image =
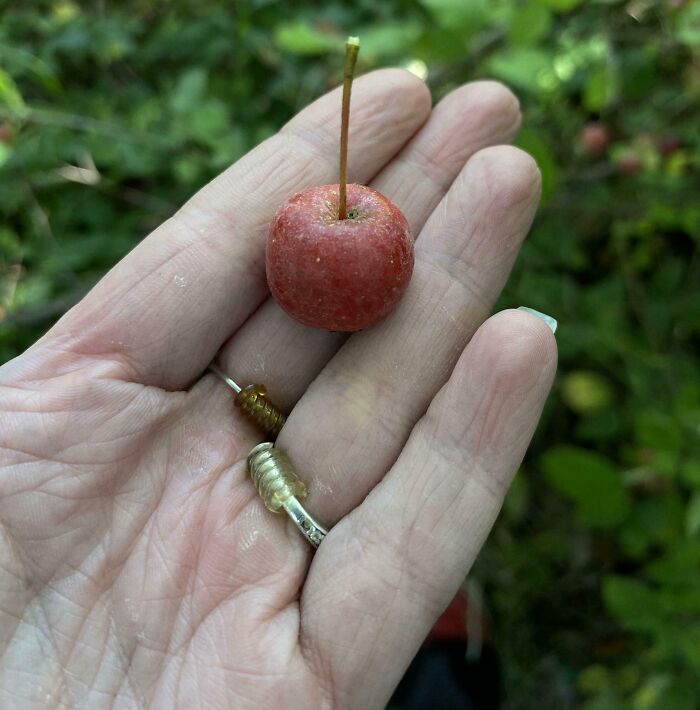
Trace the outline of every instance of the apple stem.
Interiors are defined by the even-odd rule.
[[[339,209],[338,216],[339,220],[345,220],[347,216],[347,166],[350,98],[355,66],[359,49],[359,37],[348,37],[345,47],[345,61],[342,103],[341,126],[339,179]]]

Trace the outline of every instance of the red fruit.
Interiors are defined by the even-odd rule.
[[[667,156],[671,155],[680,149],[683,145],[681,138],[679,136],[671,134],[663,135],[659,140],[659,150],[663,156]]]
[[[599,157],[604,155],[610,143],[610,134],[609,130],[604,124],[597,122],[590,122],[583,127],[580,138],[584,153],[590,157]]]
[[[406,290],[413,270],[414,258],[413,241],[404,215],[388,198],[367,186],[352,184],[347,186],[347,220],[338,220],[339,186],[335,184],[311,188],[292,196],[279,210],[271,226],[267,242],[266,265],[268,283],[273,296],[287,313],[302,324],[334,331],[357,331],[373,325],[392,310]]]
[[[630,176],[636,175],[642,169],[642,162],[639,156],[635,152],[629,151],[631,152],[625,152],[618,156],[616,163],[619,174]]]
[[[0,122],[0,143],[10,143],[14,136],[14,131],[12,126],[7,122]]]

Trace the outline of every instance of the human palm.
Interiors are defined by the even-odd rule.
[[[350,338],[294,324],[266,295],[263,246],[269,221],[284,199],[305,187],[334,181],[339,98],[336,91],[322,98],[201,191],[120,263],[36,345],[0,370],[0,630],[2,707],[367,708],[383,706],[433,623],[456,591],[483,543],[536,425],[555,368],[556,346],[544,322],[523,311],[507,311],[486,320],[532,219],[539,197],[539,175],[531,158],[502,144],[511,139],[519,124],[518,104],[506,89],[489,81],[470,84],[451,93],[431,111],[427,87],[405,72],[384,69],[357,80],[354,93],[349,177],[375,186],[402,207],[417,238],[415,274],[404,301],[382,324]],[[265,510],[245,472],[245,456],[263,436],[233,408],[230,389],[205,370],[213,358],[240,383],[264,382],[273,400],[292,413],[278,440],[311,492],[304,506],[332,529],[315,554],[288,519]]]

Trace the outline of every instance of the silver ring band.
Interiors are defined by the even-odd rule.
[[[295,496],[291,496],[282,506],[298,528],[311,545],[318,547],[325,537],[328,531],[308,513]]]

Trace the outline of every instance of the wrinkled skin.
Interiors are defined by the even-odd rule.
[[[536,425],[555,370],[556,342],[544,322],[526,312],[509,310],[487,319],[532,220],[539,196],[539,173],[528,155],[502,144],[512,138],[520,121],[517,102],[505,88],[487,81],[459,88],[432,109],[426,87],[406,72],[387,70],[362,77],[355,85],[349,168],[353,180],[373,185],[400,206],[417,238],[415,273],[403,301],[379,326],[348,338],[298,325],[267,296],[264,274],[264,239],[278,206],[292,194],[334,179],[339,93],[323,97],[204,189],[122,261],[35,346],[0,370],[0,706],[28,708],[382,708],[430,628],[462,582],[490,529]],[[205,369],[213,358],[240,383],[264,382],[273,398],[292,412],[279,439],[311,490],[306,507],[333,528],[314,556],[291,522],[264,509],[246,475],[243,459],[261,435],[234,410],[229,389]]]
[[[413,240],[405,216],[388,198],[367,186],[351,184],[347,186],[348,219],[338,220],[338,184],[307,189],[291,197],[280,209],[273,220],[267,242],[266,255],[266,274],[271,293],[285,312],[302,324],[332,331],[353,332],[370,327],[382,319],[396,306],[408,287],[414,264]]]

